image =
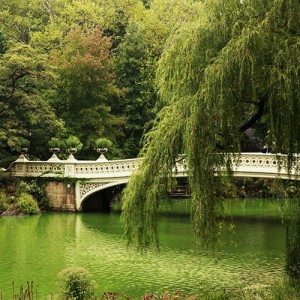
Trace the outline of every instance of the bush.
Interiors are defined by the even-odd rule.
[[[67,148],[76,148],[77,150],[81,150],[83,146],[83,145],[77,136],[70,136],[65,140],[65,144]]]
[[[0,214],[5,211],[8,207],[9,202],[9,198],[7,197],[5,192],[4,191],[0,191]]]
[[[27,192],[29,193],[35,198],[40,209],[46,209],[46,210],[50,208],[50,201],[47,194],[46,189],[46,184],[41,182],[42,181],[37,182],[37,180],[31,180],[29,185],[30,187],[29,191]]]
[[[30,184],[29,184],[26,182],[22,180],[17,184],[16,189],[16,195],[18,196],[24,193],[30,193]]]
[[[25,192],[21,192],[17,197],[17,201],[16,208],[21,212],[27,214],[36,214],[40,212],[38,205],[33,196]]]
[[[98,138],[95,142],[96,149],[97,148],[111,148],[113,145],[112,141],[106,138]]]
[[[51,148],[63,148],[65,147],[64,143],[65,142],[56,137],[52,137],[50,141],[48,142],[48,146]]]
[[[58,274],[58,276],[61,280],[60,289],[63,299],[70,299],[83,300],[90,299],[94,294],[95,285],[89,273],[86,269],[78,267],[71,267],[66,269],[65,269]]]
[[[37,182],[37,180],[31,180],[30,182],[26,182],[22,180],[17,184],[16,194],[19,199],[20,195],[26,193],[24,194],[29,194],[33,196],[34,199],[36,199],[39,208],[44,209],[48,209],[50,208],[50,204],[49,199],[47,195],[45,187],[45,183]]]

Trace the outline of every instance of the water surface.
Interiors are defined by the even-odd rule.
[[[267,284],[284,276],[285,229],[278,212],[279,204],[266,200],[242,200],[235,202],[234,209],[228,210],[233,217],[228,219],[228,223],[232,222],[236,225],[235,234],[222,229],[221,242],[222,247],[218,258],[202,255],[197,250],[196,243],[189,217],[189,200],[175,202],[172,208],[166,207],[160,222],[160,234],[161,246],[160,253],[151,251],[145,255],[140,255],[132,249],[128,249],[123,234],[118,213],[103,214],[99,213],[79,214],[56,214],[52,213],[28,217],[0,217],[0,288],[4,299],[12,299],[12,282],[18,286],[32,280],[42,299],[47,299],[51,292],[57,294],[57,274],[66,267],[79,266],[88,269],[97,283],[97,292],[110,291],[122,292],[137,297],[147,292],[181,289],[188,293],[196,294],[210,287],[214,289],[237,288],[255,284]]]

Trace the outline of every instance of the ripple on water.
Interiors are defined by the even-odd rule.
[[[142,291],[149,291],[184,287],[186,291],[191,292],[195,291],[195,287],[199,291],[209,285],[215,288],[220,288],[220,280],[223,287],[236,287],[247,284],[251,278],[256,281],[263,281],[266,274],[273,275],[275,279],[281,276],[282,269],[273,270],[274,266],[270,263],[263,262],[261,257],[256,257],[255,254],[249,256],[233,254],[223,254],[221,259],[217,261],[213,258],[199,255],[193,251],[181,251],[163,246],[159,254],[150,251],[147,255],[141,255],[126,247],[126,243],[120,236],[97,232],[88,228],[82,228],[81,233],[82,238],[76,239],[76,245],[72,245],[69,251],[70,263],[71,265],[75,256],[77,264],[86,265],[87,261],[93,262],[88,266],[96,276],[101,284],[103,290],[111,290],[124,291],[124,285],[127,292],[137,291],[137,287],[142,287]],[[80,248],[80,252],[76,251]]]
[[[144,256],[127,247],[119,221],[119,216],[97,214],[77,215],[54,215],[42,216],[29,222],[26,218],[19,222],[18,219],[0,219],[0,239],[5,242],[0,243],[1,252],[0,259],[0,290],[9,287],[5,292],[9,296],[11,291],[10,285],[12,280],[23,283],[33,279],[42,295],[47,295],[56,288],[57,273],[69,266],[82,266],[89,270],[98,284],[98,293],[105,290],[110,291],[125,292],[131,295],[139,296],[146,292],[182,289],[189,293],[196,293],[210,286],[216,289],[249,285],[257,283],[268,283],[270,277],[278,279],[283,275],[284,251],[284,232],[277,224],[240,222],[237,226],[236,241],[236,247],[232,247],[232,237],[224,233],[222,242],[223,246],[219,259],[201,255],[195,250],[195,240],[191,224],[184,218],[163,217],[160,228],[161,236],[161,250],[159,254],[154,251],[150,251]]]

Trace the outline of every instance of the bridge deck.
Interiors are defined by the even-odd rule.
[[[118,178],[122,179],[127,178],[138,168],[143,159],[131,159],[104,161],[65,160],[53,159],[46,161],[28,161],[23,155],[19,159],[12,163],[8,170],[13,176],[26,177],[67,177],[88,179],[113,178]],[[292,170],[288,173],[287,166],[287,155],[277,154],[251,153],[241,153],[237,158],[233,166],[234,176],[245,177],[284,178],[290,178],[297,179],[299,171],[298,162],[294,163]],[[173,176],[187,176],[187,171],[183,163],[178,163],[176,167],[177,172]]]

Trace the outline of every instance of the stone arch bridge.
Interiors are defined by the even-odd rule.
[[[87,161],[77,160],[72,156],[66,160],[60,160],[55,155],[47,161],[33,161],[27,160],[25,156],[21,155],[17,160],[13,162],[7,170],[12,176],[23,177],[32,177],[36,178],[41,177],[51,178],[54,180],[70,179],[75,182],[74,193],[75,199],[69,208],[72,210],[80,211],[85,200],[96,192],[103,191],[115,187],[126,185],[132,173],[137,170],[141,162],[141,159],[107,160],[103,158],[96,161]],[[241,153],[237,158],[233,168],[233,176],[246,177],[279,178],[284,179],[297,179],[297,165],[296,161],[292,169],[289,173],[286,166],[287,156],[279,154],[249,153]],[[183,159],[176,164],[176,173],[174,170],[174,176],[179,177],[186,177],[187,173]],[[67,189],[71,189],[70,184],[66,184]]]

